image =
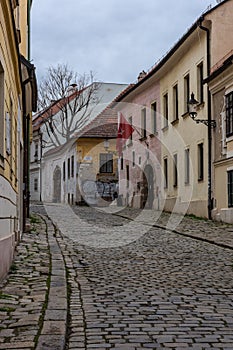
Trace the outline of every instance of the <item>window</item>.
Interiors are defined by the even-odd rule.
[[[155,134],[157,130],[157,104],[155,101],[151,106],[151,120],[152,134]]]
[[[233,170],[227,172],[228,180],[228,207],[233,207]]]
[[[166,93],[163,97],[163,106],[164,122],[164,127],[167,127],[168,125],[168,94]]]
[[[189,152],[190,152],[188,148],[186,149],[185,150],[185,184],[189,184],[190,182],[190,156]]]
[[[199,103],[202,103],[204,101],[204,97],[203,80],[203,62],[201,62],[197,67],[197,94]]]
[[[6,121],[5,119],[6,125],[6,151],[9,156],[11,153],[11,132],[12,128],[11,121],[11,117],[9,113],[7,111],[6,114]]]
[[[122,171],[124,168],[124,160],[123,156],[121,156],[120,161],[120,167]]]
[[[177,154],[174,154],[173,160],[174,164],[173,175],[173,180],[174,178],[173,185],[175,187],[177,187],[178,183],[178,168],[177,170],[178,164],[178,158]]]
[[[126,165],[126,187],[129,188],[129,165]]]
[[[132,166],[135,167],[135,151],[132,151]]]
[[[164,188],[168,188],[168,160],[166,157],[164,160]]]
[[[34,191],[37,192],[38,190],[38,178],[35,178],[34,181]]]
[[[226,136],[230,136],[233,135],[233,92],[230,92],[230,93],[226,95]]]
[[[4,94],[4,72],[1,63],[0,64],[0,129],[1,131],[4,130]],[[0,156],[4,157],[3,156],[4,152],[4,139],[1,135],[0,140]],[[3,160],[5,158],[1,159]]]
[[[70,158],[68,158],[67,168],[68,174],[68,180],[70,177]]]
[[[66,164],[64,160],[63,165],[63,181],[65,181],[66,177]]]
[[[74,177],[74,157],[72,154],[71,161],[71,177]]]
[[[34,160],[35,162],[38,161],[38,144],[36,141],[35,146]]]
[[[100,156],[100,173],[112,173],[113,171],[113,154],[111,153],[101,153]]]
[[[147,132],[146,134],[146,108],[143,108],[141,112],[141,121],[142,137],[145,138],[146,138],[147,134],[146,136]]]
[[[190,78],[188,73],[184,78],[184,113],[188,113],[189,109],[188,111],[188,104],[190,97]]]
[[[132,132],[129,137],[128,145],[132,144]],[[132,127],[132,117],[129,117],[128,121],[131,127]]]
[[[173,88],[173,116],[174,120],[178,120],[179,119],[178,108],[178,85],[176,84]]]
[[[198,181],[202,181],[204,178],[204,150],[203,143],[199,143],[201,144],[198,144]]]

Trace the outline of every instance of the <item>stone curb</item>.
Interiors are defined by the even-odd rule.
[[[46,223],[48,236],[48,242],[50,250],[51,261],[51,265],[50,286],[48,295],[47,306],[44,317],[42,329],[38,339],[36,350],[63,350],[65,346],[66,335],[67,313],[68,308],[67,301],[67,292],[66,269],[62,253],[56,237],[55,229],[52,222],[47,217],[41,216]]]

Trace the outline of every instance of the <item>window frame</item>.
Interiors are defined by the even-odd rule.
[[[189,108],[188,104],[190,97],[190,75],[188,72],[184,77],[184,114],[188,113],[189,112]]]
[[[152,134],[156,134],[157,132],[157,103],[155,100],[151,105],[151,128]]]
[[[204,102],[204,87],[203,83],[204,75],[204,66],[203,61],[199,63],[197,67],[197,98],[200,104]]]
[[[185,185],[191,184],[190,183],[190,149],[188,148],[185,149],[184,159],[185,165],[184,163],[185,169]]]
[[[226,136],[228,137],[233,135],[233,91],[232,91],[225,95],[225,99],[226,121]]]
[[[233,170],[229,170],[228,172],[227,170],[227,188],[228,204],[228,208],[232,208],[233,206]]]
[[[163,161],[163,165],[164,179],[165,180],[164,183],[164,189],[168,189],[168,159],[166,156]]]
[[[204,143],[202,142],[198,144],[198,182],[203,181],[204,179]]]
[[[168,118],[169,120],[168,113],[168,92],[166,92],[163,96],[163,108],[164,124],[164,128],[167,128],[168,126]]]
[[[178,155],[176,152],[173,156],[173,187],[176,188],[178,187]]]
[[[141,114],[141,123],[142,137],[145,138],[147,137],[146,122],[146,107],[144,107],[143,109],[142,107]]]
[[[100,153],[99,156],[99,173],[103,174],[104,173],[113,173],[113,153]]]
[[[74,155],[72,155],[71,158],[71,176],[73,179],[74,175]]]
[[[70,178],[70,158],[68,158],[67,161],[67,176],[69,180]]]
[[[178,90],[178,83],[176,83],[173,87],[173,119],[174,121],[179,120],[179,107]]]

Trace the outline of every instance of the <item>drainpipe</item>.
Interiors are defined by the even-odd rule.
[[[208,103],[207,107],[208,111],[208,115],[207,118],[209,122],[207,127],[208,129],[208,218],[210,219],[212,218],[211,211],[213,209],[212,204],[212,140],[211,119],[211,95],[208,87],[207,86],[208,91],[208,95],[207,102]],[[207,76],[211,75],[210,74],[210,33],[209,29],[201,25],[202,22],[204,18],[203,16],[200,20],[199,25],[198,23],[199,28],[206,32],[206,36],[207,40],[206,42],[207,46]]]

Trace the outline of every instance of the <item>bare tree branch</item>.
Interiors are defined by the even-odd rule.
[[[66,64],[58,65],[55,67],[48,67],[47,74],[42,80],[39,86],[39,94],[38,105],[40,110],[47,110],[47,118],[44,118],[43,121],[47,138],[47,145],[58,146],[67,141],[72,137],[73,133],[79,130],[85,123],[88,119],[93,108],[99,102],[96,94],[99,88],[99,84],[94,81],[94,77],[92,71],[88,74],[79,75],[72,70],[70,70]]]

